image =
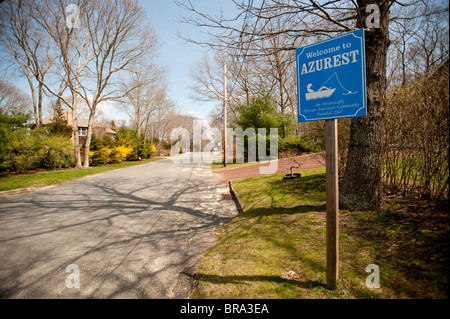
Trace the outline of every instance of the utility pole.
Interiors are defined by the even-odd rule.
[[[227,137],[227,111],[226,107],[227,103],[227,86],[226,79],[227,81],[226,72],[227,72],[226,63],[224,63],[223,71],[224,75],[224,86],[223,90],[224,96],[223,117],[223,157],[224,167],[228,166],[227,165],[226,158],[226,153],[227,147],[226,149]]]

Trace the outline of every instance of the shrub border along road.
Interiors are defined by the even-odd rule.
[[[124,162],[117,164],[112,164],[90,167],[87,169],[70,169],[45,171],[32,174],[19,174],[0,178],[0,198],[33,192],[46,187],[51,187],[63,183],[115,170],[154,162],[164,158],[153,158],[149,159],[145,159],[140,164],[138,161]]]

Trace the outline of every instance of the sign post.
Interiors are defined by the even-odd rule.
[[[223,92],[224,96],[223,113],[223,157],[224,167],[228,166],[227,165],[227,160],[226,156],[227,148],[227,109],[227,86],[226,82],[227,78],[227,70],[226,65],[224,62],[223,71],[224,83]]]
[[[327,288],[332,289],[336,288],[339,271],[339,200],[338,177],[338,132],[337,119],[353,117],[366,116],[366,86],[365,69],[364,30],[361,29],[300,48],[296,50],[298,109],[298,122],[325,120],[326,150],[326,229],[327,233],[326,242],[326,268]]]
[[[325,120],[326,148],[326,225],[326,244],[327,250],[326,261],[327,263],[326,268],[327,288],[332,289],[336,288],[338,276],[339,248],[339,201],[338,178],[338,134],[337,119]]]

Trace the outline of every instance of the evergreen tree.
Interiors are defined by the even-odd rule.
[[[48,126],[47,124],[47,129],[50,134],[54,135],[58,135],[71,138],[72,134],[72,127],[68,125],[67,124],[67,120],[65,116],[64,117],[64,112],[61,106],[60,105],[55,108],[55,110],[54,115],[52,120]]]
[[[240,117],[236,123],[244,129],[244,130],[251,127],[257,132],[258,128],[265,128],[267,133],[272,128],[278,128],[279,135],[283,137],[289,135],[295,124],[294,120],[291,114],[279,114],[276,109],[275,101],[269,92],[263,91],[260,97],[256,98],[250,105],[242,105],[239,107],[240,113]]]

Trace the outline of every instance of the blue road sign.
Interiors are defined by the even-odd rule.
[[[298,122],[304,122],[333,119],[366,116],[366,86],[365,65],[364,30],[361,29],[300,48],[296,50],[298,107]]]

